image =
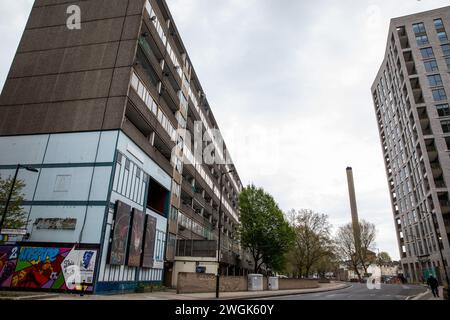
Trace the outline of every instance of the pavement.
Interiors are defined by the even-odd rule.
[[[423,285],[392,285],[382,284],[380,288],[370,290],[365,284],[338,282],[332,282],[328,284],[320,284],[319,288],[310,289],[254,292],[236,292],[220,293],[220,300],[443,300],[442,296],[443,287],[440,288],[440,298],[434,298],[428,288]],[[0,292],[0,300],[100,300],[210,300],[215,300],[215,293],[176,294],[175,290],[169,290],[164,291],[147,293],[129,293],[114,295],[85,295],[83,296],[70,294],[17,292]]]
[[[382,284],[379,289],[369,289],[365,284],[353,283],[350,287],[330,292],[322,292],[299,295],[295,295],[280,297],[275,297],[269,299],[271,300],[435,300],[427,288],[422,285],[394,285]]]
[[[37,299],[46,300],[215,300],[215,293],[176,294],[176,290],[166,290],[166,291],[146,293],[129,293],[117,295],[84,295],[84,296],[69,294],[53,294],[41,293],[43,294],[18,293],[14,292],[14,296],[8,297],[4,295],[8,292],[2,292],[0,299],[15,300],[33,300]],[[350,283],[336,282],[325,284],[320,284],[320,288],[296,290],[271,291],[255,292],[229,292],[220,294],[220,300],[226,300],[264,299],[263,298],[277,297],[307,294],[323,292],[328,292],[349,287]]]
[[[423,293],[418,295],[411,299],[412,300],[437,300],[435,301],[443,300],[443,287],[439,287],[439,297],[434,297],[431,291],[432,290],[427,289],[427,291]]]

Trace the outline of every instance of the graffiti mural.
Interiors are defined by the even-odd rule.
[[[49,248],[27,247],[22,247],[18,258],[15,272],[12,278],[11,287],[13,288],[50,289],[65,289],[64,277],[61,271],[61,264],[67,254],[70,252],[71,248]]]
[[[93,284],[94,278],[96,255],[97,254],[96,250],[76,250],[75,248],[67,255],[62,264],[62,272],[65,279],[65,283],[69,290],[86,290],[82,287],[84,286],[90,287]]]
[[[11,281],[15,271],[18,255],[19,247],[11,246],[4,246],[0,248],[0,287],[8,287],[11,285]]]
[[[26,246],[22,247],[14,246],[0,246],[0,287],[4,288],[25,289],[54,290],[68,291],[77,290],[81,290],[79,286],[67,287],[64,271],[64,262],[70,253],[75,254],[78,258],[77,262],[80,266],[81,275],[84,276],[85,282],[89,283],[85,280],[93,280],[93,276],[97,249],[89,250],[75,250],[71,247],[36,247]],[[83,290],[89,292],[93,291],[92,281]]]
[[[120,201],[117,201],[115,211],[114,228],[112,236],[112,240],[110,248],[109,259],[109,264],[114,265],[124,265],[126,261],[127,244],[128,240],[128,235],[130,227],[131,213],[131,207],[128,205]]]
[[[133,216],[132,227],[129,246],[129,251],[127,265],[133,267],[138,267],[140,266],[142,250],[144,230],[145,216],[143,212],[137,209],[133,209]]]

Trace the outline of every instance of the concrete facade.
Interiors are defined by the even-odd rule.
[[[206,164],[194,157],[194,130],[210,138],[218,155],[224,158],[230,155],[225,143],[223,149],[217,148],[220,144],[212,133],[218,126],[167,6],[164,0],[94,0],[78,1],[56,0],[36,0],[32,10],[0,98],[0,173],[3,178],[11,177],[18,163],[39,169],[38,175],[22,170],[18,177],[26,183],[24,208],[31,216],[25,238],[8,238],[22,245],[82,244],[95,245],[97,256],[94,288],[96,292],[131,290],[140,282],[156,282],[175,287],[179,270],[193,272],[199,263],[218,255],[212,247],[217,241],[219,219],[220,179],[222,173],[235,169],[232,164]],[[119,202],[156,220],[152,268],[108,264]],[[239,221],[237,198],[242,186],[237,171],[223,175],[221,269],[224,274],[243,274],[249,266],[249,258],[236,241],[235,231]],[[32,221],[41,223],[69,218],[76,222],[72,231],[34,229]],[[66,25],[68,17],[67,8],[75,4],[81,9],[81,29],[69,30]],[[178,241],[192,242],[188,249],[178,250]],[[211,264],[207,272],[217,272],[217,263]],[[187,271],[185,261],[191,261]],[[200,148],[209,145],[201,142]]]
[[[422,282],[428,273],[436,273],[440,280],[445,280],[445,271],[449,273],[450,251],[450,204],[449,200],[450,184],[450,137],[447,124],[450,120],[449,102],[450,86],[450,43],[447,36],[450,31],[450,6],[439,9],[398,18],[392,19],[389,31],[386,51],[384,60],[372,87],[372,92],[386,169],[403,271],[409,282]],[[441,258],[439,247],[443,250],[444,259]]]

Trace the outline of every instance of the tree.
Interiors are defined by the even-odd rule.
[[[14,187],[8,207],[6,216],[2,227],[0,228],[7,229],[24,229],[27,225],[27,215],[26,211],[22,208],[22,204],[24,200],[24,196],[22,191],[25,186],[24,182],[20,180],[16,180]],[[4,179],[0,178],[0,216],[4,214],[5,205],[9,194],[11,190],[12,178]]]
[[[361,266],[367,275],[367,269],[369,265],[375,261],[375,254],[372,250],[374,245],[375,245],[376,231],[375,225],[369,222],[363,220],[359,223],[360,227],[360,248],[356,248],[355,238],[352,225],[351,223],[341,226],[337,232],[336,241],[341,260],[345,262],[351,270],[355,272],[360,280],[362,279],[360,271]]]
[[[244,189],[239,196],[239,204],[241,219],[241,224],[239,228],[239,234],[242,246],[249,250],[254,260],[254,273],[260,273],[263,265],[274,271],[282,271],[286,261],[286,255],[292,244],[293,240],[293,231],[284,217],[283,213],[279,208],[272,196],[267,193],[261,188],[256,188],[253,184]]]
[[[339,262],[336,253],[333,251],[327,255],[323,256],[315,265],[313,271],[318,274],[321,278],[325,277],[327,272],[331,272],[335,273],[339,268]]]
[[[381,252],[379,253],[378,253],[376,261],[378,266],[384,266],[389,264],[392,263],[392,260],[389,254],[390,253],[385,252]]]
[[[299,276],[309,277],[319,262],[324,262],[326,257],[332,255],[332,240],[330,234],[331,225],[328,221],[328,216],[309,210],[302,209],[298,211],[292,210],[287,214],[289,221],[295,232],[295,239],[293,248],[290,255],[291,263],[295,269],[295,273]]]
[[[352,225],[351,223],[339,227],[335,240],[338,249],[337,251],[339,255],[340,260],[347,265],[347,267],[355,272],[359,280],[363,279],[362,278],[359,269],[359,258],[356,252],[354,236]]]

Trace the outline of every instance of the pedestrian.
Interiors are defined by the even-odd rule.
[[[439,289],[438,291],[439,284],[436,278],[432,275],[430,275],[427,281],[427,284],[430,288],[434,297],[436,298],[437,296],[439,299]]]

